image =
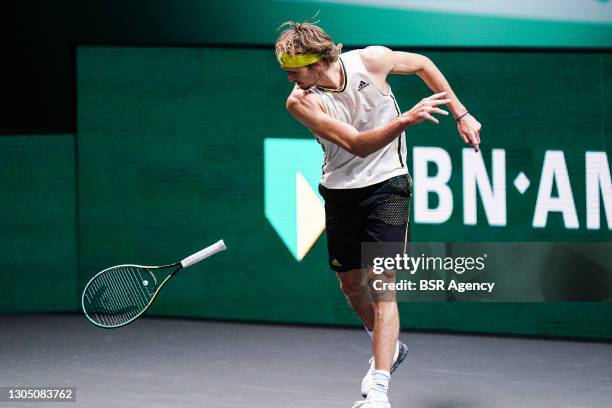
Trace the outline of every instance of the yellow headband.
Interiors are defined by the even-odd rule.
[[[315,63],[321,60],[321,56],[317,54],[304,54],[290,55],[285,53],[281,53],[278,60],[282,68],[297,68],[310,65]]]

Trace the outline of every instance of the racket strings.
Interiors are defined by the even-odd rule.
[[[125,324],[139,315],[148,305],[155,292],[156,282],[150,271],[145,268],[130,266],[123,266],[110,269],[100,274],[91,281],[84,293],[84,305],[86,313],[93,321],[102,326],[111,327]]]

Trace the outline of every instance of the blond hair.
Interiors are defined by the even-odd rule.
[[[295,55],[300,54],[317,54],[321,56],[321,60],[328,65],[336,61],[340,52],[341,44],[336,46],[329,35],[321,28],[314,23],[305,22],[299,23],[292,21],[287,21],[279,26],[277,30],[287,27],[279,36],[275,45],[275,52],[278,60],[281,54]]]

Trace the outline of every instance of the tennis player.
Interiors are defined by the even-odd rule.
[[[372,46],[340,54],[341,45],[335,45],[323,29],[310,22],[298,23],[290,21],[278,27],[283,30],[275,44],[276,56],[289,81],[295,84],[285,104],[289,112],[314,134],[324,151],[323,171],[319,191],[325,201],[327,239],[330,265],[339,278],[341,289],[373,340],[373,356],[368,370],[362,381],[362,394],[366,399],[355,403],[353,407],[390,408],[387,393],[391,374],[406,357],[407,347],[399,341],[399,316],[396,301],[371,301],[371,297],[364,296],[363,273],[361,269],[361,242],[403,242],[405,247],[408,237],[409,206],[412,183],[406,164],[407,150],[404,130],[426,120],[439,124],[435,115],[449,115],[439,106],[447,105],[457,123],[457,128],[463,141],[479,151],[481,125],[458,99],[445,78],[432,61],[423,55],[396,51],[380,46]],[[386,79],[389,74],[417,74],[435,94],[421,100],[410,110],[402,113]]]

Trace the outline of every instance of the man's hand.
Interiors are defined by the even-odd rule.
[[[425,120],[429,120],[437,124],[440,122],[431,114],[435,113],[448,115],[448,112],[437,107],[437,106],[449,103],[451,99],[442,99],[446,96],[447,92],[442,92],[433,95],[427,98],[424,98],[411,109],[403,114],[402,115],[408,123],[408,126],[422,123]]]
[[[481,124],[472,116],[468,113],[460,119],[457,124],[458,131],[461,137],[466,144],[471,144],[477,153],[479,149],[480,139],[480,134]]]

